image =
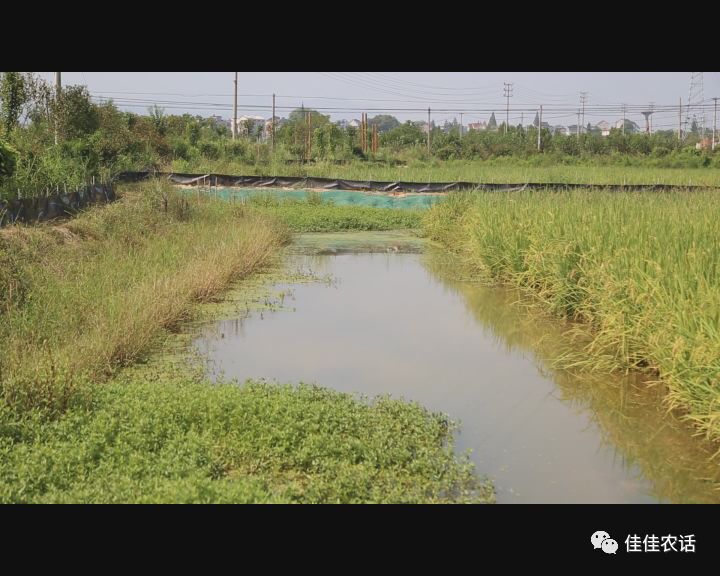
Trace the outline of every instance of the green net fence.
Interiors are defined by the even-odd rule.
[[[408,209],[428,208],[445,197],[445,194],[398,194],[378,193],[342,190],[315,191],[259,188],[208,188],[203,192],[228,200],[243,201],[254,197],[259,200],[266,199],[281,201],[289,200],[302,201],[312,198],[319,198],[324,202],[331,202],[337,205],[348,205],[367,206],[385,208]],[[197,190],[188,190],[189,193],[197,193]]]

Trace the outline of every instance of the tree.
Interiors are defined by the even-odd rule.
[[[311,117],[311,124],[313,128],[330,122],[329,116],[323,115],[316,111],[308,108],[301,108],[293,110],[289,115],[288,120],[289,123],[298,122],[306,122],[306,117],[309,113]]]
[[[185,126],[184,134],[186,138],[192,146],[196,146],[200,139],[201,132],[201,128],[200,124],[196,121],[189,121]]]
[[[66,139],[73,139],[93,133],[99,126],[99,115],[96,107],[91,101],[89,93],[85,86],[69,86],[62,89],[59,96],[55,98],[52,107],[53,114],[58,124],[58,132]]]
[[[17,125],[23,108],[29,98],[27,92],[22,74],[17,72],[5,72],[0,80],[0,97],[1,105],[0,109],[2,124],[5,134],[9,135]]]
[[[534,126],[537,128],[539,125],[539,114],[540,113],[536,112],[535,118],[533,122],[533,126]]]
[[[497,130],[498,127],[494,112],[493,112],[488,123],[487,128],[489,130]]]
[[[384,146],[386,144],[398,148],[418,144],[426,141],[426,136],[422,129],[411,121],[407,121],[406,123],[399,126],[382,135],[381,142]]]
[[[152,107],[148,108],[148,112],[154,126],[157,131],[160,135],[164,135],[166,131],[167,127],[167,121],[165,116],[164,109],[160,107],[155,103]]]
[[[0,141],[0,180],[4,177],[10,177],[14,172],[16,164],[16,151],[8,145]]]
[[[370,126],[376,125],[379,133],[387,132],[391,130],[400,126],[400,122],[394,116],[390,115],[378,115],[368,120]]]

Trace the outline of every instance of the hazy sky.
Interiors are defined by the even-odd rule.
[[[677,105],[680,97],[687,104],[691,74],[687,72],[429,72],[290,72],[286,73],[240,72],[238,83],[238,114],[270,116],[271,93],[277,94],[278,116],[287,116],[290,107],[306,106],[320,109],[334,119],[359,118],[362,109],[371,116],[388,112],[401,120],[426,118],[427,112],[378,109],[417,108],[481,110],[462,114],[464,123],[487,119],[494,109],[499,123],[506,117],[503,82],[513,82],[510,117],[512,124],[533,122],[535,109],[542,103],[547,111],[543,119],[552,124],[574,124],[577,120],[576,111],[580,106],[580,91],[587,92],[585,122],[614,121],[622,117],[619,106],[624,103],[632,107],[627,117],[641,124],[645,121],[636,106]],[[63,84],[84,84],[94,96],[112,97],[121,109],[143,113],[155,101],[168,113],[231,116],[234,72],[63,72]],[[706,101],[720,94],[720,72],[705,72],[704,77],[704,97]],[[653,118],[653,128],[673,128],[677,126],[677,111],[658,111]],[[436,122],[460,118],[459,112],[435,112],[431,115]],[[712,127],[712,112],[706,115],[706,126]],[[43,72],[42,77],[52,81],[54,72]]]

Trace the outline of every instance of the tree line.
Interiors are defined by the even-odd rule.
[[[591,132],[567,136],[544,128],[541,133],[541,150],[537,146],[537,127],[496,125],[494,130],[460,132],[457,122],[445,130],[431,125],[431,148],[427,151],[427,133],[425,127],[413,122],[400,123],[394,116],[380,115],[369,119],[369,126],[376,125],[379,133],[379,149],[376,154],[362,149],[358,127],[340,125],[316,110],[298,108],[276,124],[274,137],[267,126],[254,126],[233,140],[228,126],[213,119],[189,114],[170,115],[156,105],[143,114],[121,111],[112,102],[94,103],[85,86],[66,86],[56,93],[54,86],[32,73],[4,72],[0,78],[0,196],[34,195],[82,186],[93,179],[107,180],[120,171],[164,169],[179,161],[194,166],[206,161],[223,160],[258,166],[274,162],[356,161],[404,162],[414,160],[486,160],[506,156],[552,162],[581,161],[604,157],[619,160],[636,157],[654,158],[673,166],[719,166],[718,155],[696,150],[697,136],[693,134],[681,143],[673,132],[628,134],[613,128],[607,137]]]

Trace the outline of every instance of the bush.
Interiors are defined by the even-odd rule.
[[[15,171],[17,158],[17,151],[8,145],[0,141],[0,180],[4,177],[11,177]]]
[[[244,159],[246,155],[248,147],[247,143],[240,140],[232,141],[225,144],[225,157],[235,159]]]
[[[218,146],[214,143],[205,141],[207,142],[201,142],[198,146],[198,150],[203,157],[207,159],[214,160],[219,159],[220,153]]]

